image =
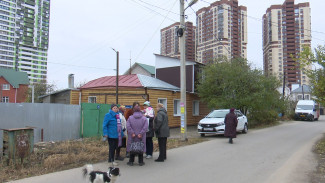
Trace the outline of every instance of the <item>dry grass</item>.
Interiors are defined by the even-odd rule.
[[[321,183],[325,182],[325,134],[322,139],[319,141],[317,143],[314,148],[314,153],[316,153],[316,154],[318,165],[315,172],[312,174],[311,178],[311,182],[314,183]]]
[[[28,177],[40,175],[49,173],[73,168],[82,166],[88,163],[96,163],[108,160],[107,159],[108,153],[108,142],[103,142],[98,138],[85,138],[83,139],[70,141],[42,143],[34,145],[34,151],[30,158],[29,162],[25,161],[23,165],[18,164],[14,165],[12,162],[8,167],[5,160],[1,158],[0,167],[0,182],[5,182],[7,181],[20,179]],[[178,139],[168,139],[167,146],[168,150],[169,149],[175,148],[187,145],[199,143],[208,140],[201,138],[194,138],[187,141],[181,141]],[[154,151],[158,151],[158,143],[156,139],[154,139]],[[125,154],[125,148],[122,148],[120,153]]]

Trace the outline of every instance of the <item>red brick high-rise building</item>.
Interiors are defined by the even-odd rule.
[[[304,3],[295,4],[294,0],[286,0],[282,5],[273,5],[266,10],[266,14],[263,15],[263,51],[264,73],[267,75],[271,75],[276,76],[279,80],[283,81],[283,75],[284,77],[285,85],[291,88],[291,84],[309,84],[309,80],[303,70],[310,67],[309,65],[302,69],[297,59],[304,46],[311,47],[311,22],[310,7],[308,2]]]
[[[177,35],[177,31],[181,23],[177,22],[175,23],[162,29],[161,30],[161,50],[160,54],[166,56],[180,58],[179,38]],[[185,48],[186,52],[185,54],[186,60],[193,61],[195,61],[195,27],[192,22],[186,22],[185,24],[186,28],[185,33]]]
[[[197,15],[196,38],[196,61],[202,63],[206,63],[216,58],[221,57],[225,57],[229,59],[238,57],[247,58],[247,8],[244,6],[238,6],[238,0],[222,0],[211,3],[210,7],[205,7],[198,10],[196,14]]]

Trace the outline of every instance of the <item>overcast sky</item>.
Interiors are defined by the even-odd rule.
[[[160,53],[160,29],[179,21],[179,0],[87,0],[51,0],[50,33],[50,40],[48,54],[48,83],[57,85],[57,89],[64,89],[68,87],[68,74],[75,74],[75,85],[80,84],[101,77],[116,74],[116,54],[111,48],[120,52],[120,67],[119,71],[122,75],[129,67],[131,58],[132,63],[137,62],[155,66],[155,62],[154,53]],[[283,4],[284,0],[239,0],[239,5],[247,6],[248,18],[248,61],[252,63],[254,67],[262,69],[263,65],[262,40],[262,17],[268,7],[275,4]],[[312,47],[319,45],[325,45],[325,35],[324,10],[325,0],[310,0],[308,1],[296,0],[295,3],[310,2],[311,8],[312,30]],[[194,12],[203,7],[209,6],[215,0],[198,0],[200,1],[185,11],[188,16],[187,21],[191,21],[196,25],[196,16]]]

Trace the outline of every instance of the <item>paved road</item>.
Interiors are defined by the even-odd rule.
[[[120,164],[121,175],[116,183],[138,182],[145,183],[166,183],[195,182],[242,183],[304,183],[309,182],[309,173],[315,169],[316,165],[316,161],[311,150],[316,141],[320,138],[325,131],[325,122],[324,117],[316,122],[289,122],[275,127],[259,130],[253,130],[246,134],[242,134],[238,135],[233,144],[228,144],[227,139],[220,137],[213,137],[212,140],[198,144],[170,150],[167,152],[168,160],[163,163],[154,162],[153,159],[145,160],[146,165],[142,167],[137,166],[129,167],[126,164],[126,160]],[[52,183],[63,182],[61,183],[87,182],[81,178],[81,168],[77,168],[69,170],[20,180],[14,183],[44,183],[42,182]],[[107,163],[100,163],[93,166],[97,169],[104,170],[108,167]],[[157,159],[157,153],[153,156]]]

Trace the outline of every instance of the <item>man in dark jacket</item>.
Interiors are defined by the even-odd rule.
[[[166,153],[167,137],[171,136],[170,135],[170,133],[168,123],[168,119],[167,112],[163,105],[164,104],[158,103],[157,106],[157,114],[154,120],[154,127],[156,135],[156,136],[158,139],[159,151],[159,155],[158,159],[154,160],[157,162],[165,162],[163,161],[167,159]]]
[[[224,135],[225,137],[229,137],[229,143],[232,144],[233,142],[233,138],[236,138],[236,130],[238,122],[237,117],[234,112],[235,109],[234,108],[230,109],[230,111],[231,112],[226,115],[224,123],[225,123],[225,131]]]

